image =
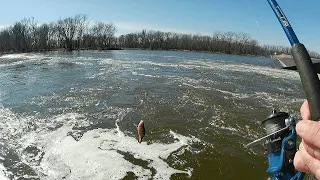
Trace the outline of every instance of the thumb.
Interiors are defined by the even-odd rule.
[[[318,121],[304,120],[303,121],[299,121],[296,126],[296,129],[299,136],[305,141],[309,144],[314,146],[315,147],[320,149],[320,140],[319,142],[320,136],[320,124]]]
[[[303,120],[311,119],[311,115],[309,105],[307,99],[302,105],[300,109],[300,112]]]

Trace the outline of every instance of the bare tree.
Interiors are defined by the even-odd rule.
[[[212,36],[206,36],[198,34],[181,34],[174,32],[166,32],[144,29],[139,32],[135,32],[115,37],[116,27],[111,23],[97,22],[91,27],[87,26],[87,16],[80,14],[54,22],[39,24],[32,18],[26,18],[6,28],[0,30],[0,52],[27,52],[39,50],[49,50],[63,48],[69,50],[73,50],[74,48],[99,49],[118,47],[147,49],[160,50],[180,50],[207,51],[231,54],[254,55],[261,55],[269,57],[275,53],[279,54],[283,53],[287,54],[291,54],[291,47],[268,45],[259,45],[258,41],[254,40],[247,33],[224,32],[218,31],[214,32]],[[314,51],[308,50],[311,57],[320,58],[320,54]]]
[[[49,28],[50,28],[48,24],[44,23],[46,24],[43,24],[39,27],[38,28],[36,34],[36,40],[37,44],[36,46],[39,51],[39,49],[43,50],[46,50],[50,47],[48,46],[49,42]]]
[[[73,41],[77,39],[82,36],[82,33],[83,27],[87,19],[87,16],[85,15],[79,14],[72,17],[70,17],[62,20],[58,20],[57,24],[57,28],[60,36],[64,42],[67,50],[71,51],[74,49],[73,45]]]
[[[116,31],[116,29],[114,25],[112,23],[96,22],[96,23],[92,28],[92,35],[96,37],[96,41],[98,42],[99,48],[103,49],[111,46],[111,42],[113,38]]]
[[[8,27],[4,29],[0,32],[0,52],[1,50],[0,54],[2,52],[7,52],[12,51],[16,48],[14,47],[13,30],[12,32],[13,27]]]

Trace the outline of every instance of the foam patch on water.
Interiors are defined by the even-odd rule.
[[[193,137],[185,137],[170,130],[169,135],[175,142],[168,144],[143,142],[139,144],[136,138],[125,135],[117,124],[130,109],[116,109],[118,113],[116,123],[117,128],[111,129],[96,129],[87,131],[79,138],[69,135],[80,131],[73,128],[85,127],[89,126],[88,121],[78,114],[64,114],[45,120],[40,120],[30,117],[23,117],[17,116],[8,109],[0,108],[2,113],[1,124],[6,127],[7,131],[1,133],[2,138],[10,134],[16,137],[11,139],[6,139],[19,155],[23,163],[31,167],[38,176],[33,178],[48,179],[120,179],[124,178],[130,172],[134,173],[135,177],[139,179],[170,179],[171,175],[176,174],[185,174],[185,178],[192,176],[192,168],[180,169],[175,169],[165,162],[167,158],[171,155],[189,147],[194,142],[199,142],[200,140]],[[30,175],[25,174],[20,176],[21,178],[32,177]],[[29,152],[30,147],[35,151]],[[136,163],[138,161],[144,162],[142,164]],[[62,122],[63,126],[59,127]]]
[[[132,75],[135,75],[149,77],[157,77],[157,78],[160,76],[155,76],[153,75],[140,73],[134,72],[132,72]]]
[[[304,98],[288,98],[280,93],[286,90],[289,92],[293,92],[293,90],[291,89],[282,89],[280,88],[278,93],[260,92],[258,92],[244,93],[227,90],[221,89],[214,87],[210,86],[215,84],[215,82],[213,81],[199,79],[201,80],[196,80],[188,77],[184,77],[180,79],[182,85],[188,86],[196,89],[200,89],[208,91],[215,91],[219,92],[223,94],[225,99],[240,99],[238,100],[247,99],[261,99],[267,102],[267,104],[272,104],[285,102],[286,103],[304,102]],[[203,81],[210,85],[207,86],[199,85],[199,84],[202,80]]]
[[[299,78],[299,74],[296,72],[287,70],[270,68],[271,67],[260,66],[248,64],[231,63],[223,61],[211,60],[184,60],[183,62],[177,63],[162,63],[150,61],[138,61],[134,62],[137,64],[154,65],[152,66],[167,67],[177,68],[194,69],[198,68],[202,69],[219,70],[223,71],[240,72],[251,73],[256,74],[260,74],[271,77],[292,80],[300,80]]]
[[[14,59],[21,58],[21,59],[26,57],[26,54],[8,54],[0,56],[0,59]]]
[[[8,54],[0,56],[0,67],[5,67],[18,66],[22,66],[27,62],[35,62],[37,63],[41,61],[46,61],[48,58],[49,57],[45,55],[40,53],[23,53],[19,54]]]
[[[169,155],[192,142],[192,139],[175,133],[171,131],[170,135],[177,140],[171,144],[167,144],[153,143],[148,145],[146,142],[138,143],[136,139],[125,135],[117,129],[97,129],[84,133],[81,139],[77,142],[73,137],[66,135],[72,130],[72,126],[64,126],[56,131],[43,135],[39,135],[35,133],[25,140],[30,144],[44,147],[45,154],[38,168],[40,174],[44,174],[52,179],[122,179],[128,172],[132,172],[140,179],[170,179],[171,175],[177,173],[190,174],[189,170],[178,170],[171,167],[164,161]],[[149,163],[146,168],[135,164],[125,159],[123,154],[131,154],[135,159],[142,160]],[[152,174],[153,170],[155,170],[155,174]]]
[[[6,168],[4,166],[0,165],[0,180],[9,180],[9,178],[7,178],[6,174],[5,176],[6,172]]]
[[[0,56],[0,59],[17,59],[30,60],[28,59],[36,60],[43,59],[45,56],[46,58],[46,56],[40,53],[39,54],[35,53],[21,53],[19,54],[8,54]]]
[[[45,174],[54,179],[121,179],[126,176],[127,172],[132,172],[140,179],[170,179],[172,174],[180,173],[189,174],[188,170],[179,170],[172,168],[164,161],[171,153],[188,144],[191,139],[177,134],[173,132],[169,132],[177,141],[171,144],[163,144],[155,143],[148,145],[144,142],[140,145],[135,138],[124,136],[117,131],[117,129],[110,129],[108,130],[98,129],[86,132],[78,142],[71,137],[66,135],[71,129],[71,127],[64,127],[55,132],[49,133],[42,137],[48,142],[47,147],[44,152],[46,152],[40,165],[40,171]],[[124,159],[123,153],[132,155],[135,159],[139,159],[148,162],[148,166],[144,167],[134,164]],[[151,169],[153,169],[157,172],[153,175]]]

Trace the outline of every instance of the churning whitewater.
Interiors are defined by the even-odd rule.
[[[1,144],[6,147],[16,148],[16,152],[21,162],[16,162],[15,167],[23,163],[34,170],[20,177],[26,178],[63,179],[122,179],[128,172],[132,172],[140,179],[147,179],[151,177],[155,179],[169,179],[172,174],[179,173],[183,173],[191,176],[192,171],[191,167],[184,170],[178,170],[171,167],[165,162],[169,155],[177,151],[182,152],[193,142],[200,142],[197,138],[184,137],[170,130],[168,137],[174,139],[174,142],[169,144],[155,143],[148,144],[145,142],[138,144],[136,138],[125,135],[120,129],[117,123],[122,120],[123,116],[131,110],[127,109],[117,109],[119,116],[116,121],[116,128],[110,129],[103,129],[99,128],[83,132],[74,128],[88,127],[89,125],[85,118],[78,114],[63,114],[48,120],[44,119],[39,119],[35,121],[35,117],[16,117],[10,110],[1,108],[1,127],[3,127],[1,134],[3,138],[7,137],[8,144]],[[3,150],[1,161],[11,156]],[[145,167],[134,163],[138,160],[145,163]],[[3,170],[4,174],[14,175]],[[13,142],[9,141],[14,138]]]
[[[265,134],[258,122],[266,117],[275,109],[297,115],[299,106],[305,100],[298,73],[294,71],[280,70],[274,60],[266,58],[210,54],[204,53],[157,51],[101,51],[57,52],[4,55],[0,57],[0,179],[114,179],[232,179],[248,176],[242,172],[252,172],[253,179],[265,178],[269,175],[265,173],[267,160],[262,148],[253,150],[245,149],[243,145]],[[137,124],[144,120],[146,133],[141,144],[138,143],[137,127],[132,124]]]

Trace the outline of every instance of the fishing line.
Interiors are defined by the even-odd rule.
[[[287,81],[284,77],[276,76],[269,76],[273,79],[270,80],[274,79],[272,83],[276,85],[280,91],[279,93],[278,93],[272,96],[278,96],[276,95],[278,94],[279,97],[274,97],[274,99],[283,99],[284,101],[288,98],[285,94],[285,92],[288,88],[287,86],[286,88],[285,81]],[[279,69],[279,64],[276,63],[276,61],[280,61],[274,56],[276,55],[280,55],[276,53],[278,52],[271,52],[272,48],[268,49],[265,50],[269,50],[268,51],[266,55],[270,57],[268,57],[272,62],[271,67],[273,72],[281,70],[282,71],[289,71],[284,69]],[[263,25],[264,26],[266,26],[268,25],[263,22],[262,21],[262,26],[261,28],[260,23],[258,20],[255,11],[254,13],[251,7],[251,3],[249,2],[248,6],[250,10],[254,22],[256,23],[257,27],[258,30],[262,30]],[[291,88],[292,88],[294,92],[298,92],[298,87],[294,86],[290,87]],[[275,104],[272,104],[272,108],[275,109]],[[271,46],[276,46],[274,45],[268,45]],[[273,95],[269,94],[269,96],[271,96]],[[266,46],[268,46],[267,44]],[[282,108],[281,106],[280,108]]]

